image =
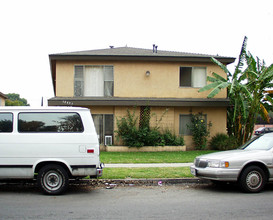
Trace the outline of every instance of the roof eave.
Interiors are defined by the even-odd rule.
[[[161,61],[170,62],[211,62],[211,57],[193,56],[163,56],[144,56],[116,55],[49,55],[50,61],[65,60],[96,60],[125,61],[158,61],[163,62]],[[236,58],[230,57],[216,57],[219,61],[227,65],[234,62]]]
[[[48,106],[65,106],[69,105],[74,106],[150,106],[173,107],[181,107],[185,106],[200,107],[206,107],[210,106],[215,107],[225,107],[229,106],[229,99],[223,98],[215,98],[209,99],[205,98],[201,99],[191,98],[126,98],[110,97],[112,98],[98,97],[55,97],[48,100]]]

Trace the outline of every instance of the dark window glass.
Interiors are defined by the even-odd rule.
[[[191,119],[191,115],[180,115],[179,122],[179,134],[182,135],[192,135],[192,133],[188,126],[190,126],[192,124]],[[207,117],[206,115],[202,115],[202,119],[204,120],[204,123],[207,123]]]
[[[179,128],[179,134],[184,135],[192,135],[192,134],[189,128],[188,127],[191,123],[191,116],[189,115],[180,115]]]
[[[206,67],[180,67],[180,87],[186,87],[201,88],[206,85],[207,76],[206,71]]]
[[[94,122],[95,127],[98,135],[99,142],[100,144],[104,144],[106,145],[107,140],[111,139],[110,143],[111,142],[113,145],[114,127],[114,119],[113,115],[109,114],[101,115],[103,114],[94,114],[92,115]]]
[[[18,131],[21,132],[83,132],[84,128],[80,117],[77,113],[20,113],[19,116],[18,127]]]
[[[12,132],[13,130],[13,117],[12,113],[0,113],[0,132]]]
[[[186,87],[191,87],[192,85],[192,67],[180,67],[180,86],[183,87],[183,86]]]

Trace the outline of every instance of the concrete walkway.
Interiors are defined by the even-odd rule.
[[[140,168],[157,167],[189,167],[194,164],[192,163],[149,163],[145,164],[105,164],[105,168]]]

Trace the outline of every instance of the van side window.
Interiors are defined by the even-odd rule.
[[[62,113],[53,112],[49,113],[19,113],[18,120],[18,131],[21,132],[75,132],[83,132],[84,130],[83,124],[80,115],[76,113]]]
[[[0,113],[0,133],[5,132],[12,132],[13,130],[13,117],[12,113]]]

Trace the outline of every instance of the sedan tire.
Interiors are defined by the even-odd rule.
[[[241,188],[244,192],[253,193],[257,193],[261,191],[264,187],[266,183],[266,175],[264,171],[264,170],[257,166],[251,166],[249,167],[248,167],[243,170],[241,175],[239,179],[239,183]]]

